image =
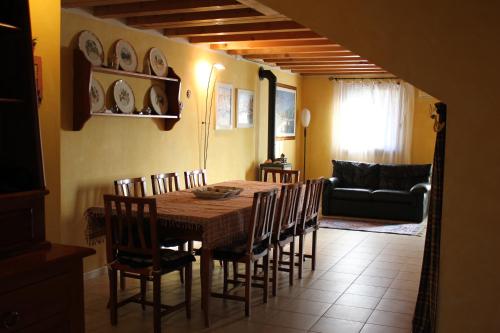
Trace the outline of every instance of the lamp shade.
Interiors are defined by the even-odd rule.
[[[306,128],[309,126],[311,119],[311,114],[309,109],[305,108],[304,107],[301,113],[301,122],[302,126]]]

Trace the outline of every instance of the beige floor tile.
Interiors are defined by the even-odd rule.
[[[280,309],[292,312],[296,312],[306,314],[321,316],[329,309],[333,302],[329,303],[298,299],[294,299],[288,303],[283,307],[280,308]]]
[[[393,327],[404,328],[411,328],[411,325],[413,317],[412,315],[390,312],[385,311],[375,310],[370,317],[367,322],[373,324]]]
[[[364,308],[354,307],[335,304],[325,313],[325,317],[329,317],[351,321],[355,321],[364,323],[370,316],[373,310]]]
[[[416,303],[414,302],[401,301],[397,300],[387,299],[382,299],[379,304],[378,304],[376,309],[379,310],[392,312],[408,314],[412,315],[414,312],[415,307]]]
[[[389,287],[393,281],[393,279],[381,277],[376,277],[364,275],[362,274],[356,279],[354,283],[356,284],[360,284],[372,286],[383,287]]]
[[[339,264],[334,265],[329,271],[330,272],[336,272],[352,274],[360,274],[365,270],[366,266],[362,265],[357,265]]]
[[[387,289],[387,288],[383,287],[371,286],[359,284],[352,284],[345,292],[345,293],[359,295],[377,297],[382,297],[385,293]]]
[[[352,283],[358,276],[358,274],[354,274],[331,271],[331,270],[321,275],[320,279],[325,280],[326,280],[338,283]]]
[[[359,333],[363,326],[363,323],[353,321],[349,321],[340,319],[323,317],[312,327],[310,331],[314,332],[327,333]]]
[[[372,268],[368,267],[363,273],[363,275],[370,276],[381,277],[390,278],[394,278],[398,275],[399,271],[399,270],[390,269],[382,268]]]
[[[343,294],[336,302],[336,304],[357,307],[372,309],[375,309],[380,300],[380,298],[376,297],[365,296],[349,294]]]
[[[349,282],[338,282],[327,280],[319,279],[315,281],[307,288],[311,289],[315,289],[334,292],[343,292],[349,287],[351,283]]]
[[[295,312],[283,311],[275,311],[262,316],[252,314],[250,321],[277,326],[292,328],[302,330],[307,330],[311,328],[314,324],[320,317],[315,315],[309,315]]]
[[[404,329],[393,327],[384,326],[371,324],[365,324],[365,325],[361,331],[361,333],[411,333],[411,329]]]
[[[342,294],[342,292],[328,291],[319,290],[315,289],[306,289],[295,298],[300,299],[314,301],[330,303],[334,303]]]
[[[392,299],[404,301],[415,302],[417,298],[418,291],[414,291],[398,289],[388,289],[386,293],[384,294],[383,298],[388,299]]]

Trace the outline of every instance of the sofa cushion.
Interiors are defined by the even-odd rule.
[[[348,161],[341,161],[333,160],[333,177],[339,178],[340,182],[339,186],[345,188],[358,188],[373,189],[378,188],[379,184],[380,165],[376,164],[361,163]]]
[[[431,168],[431,164],[424,164],[420,165],[380,165],[380,182],[378,188],[383,189],[409,191],[415,184],[429,182]]]
[[[332,197],[336,199],[349,200],[370,200],[371,191],[366,189],[358,188],[335,188],[332,192]]]
[[[414,202],[415,198],[410,193],[405,191],[391,190],[377,190],[372,192],[372,199],[375,201],[384,202],[403,203],[407,203],[409,204]]]

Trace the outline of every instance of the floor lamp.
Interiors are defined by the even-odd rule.
[[[307,135],[307,129],[310,123],[311,119],[311,114],[309,109],[305,108],[304,107],[301,113],[301,123],[304,128],[304,174],[303,179],[306,180],[306,155]]]
[[[213,86],[212,91],[212,95],[210,101],[210,105],[208,104],[209,98],[210,84],[212,76],[215,71],[220,71],[225,70],[225,65],[218,63],[216,63],[211,66],[211,68],[207,84],[206,92],[205,109],[204,120],[202,124],[204,125],[204,131],[203,133],[204,137],[203,160],[203,169],[206,169],[206,165],[208,156],[208,143],[210,132],[211,118],[211,114],[213,97],[215,89],[216,77],[215,77]]]

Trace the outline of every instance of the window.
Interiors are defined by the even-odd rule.
[[[338,159],[386,163],[409,162],[411,142],[411,127],[413,119],[413,87],[405,83],[392,80],[339,80],[334,83],[333,136],[334,158]]]

